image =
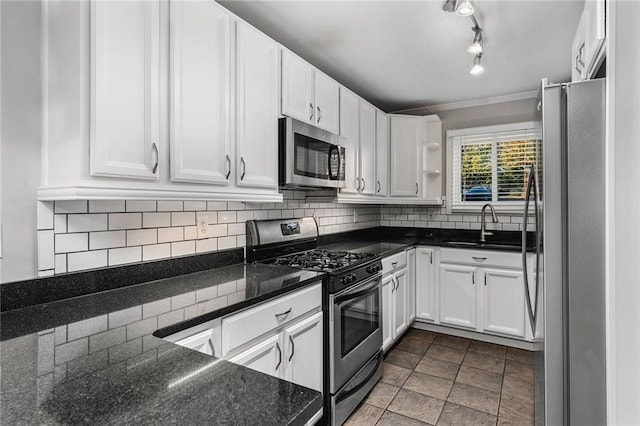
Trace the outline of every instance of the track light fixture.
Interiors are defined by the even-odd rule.
[[[474,57],[473,66],[469,72],[473,75],[478,75],[483,73],[484,69],[481,63],[482,53],[479,53]]]
[[[471,29],[475,32],[474,38],[472,44],[468,47],[467,52],[475,54],[482,53],[483,49],[482,29],[477,26],[476,26]]]
[[[484,71],[481,61],[484,52],[483,39],[483,30],[480,26],[474,15],[475,10],[470,0],[445,0],[442,6],[442,10],[446,12],[454,12],[458,15],[463,16],[468,16],[475,25],[471,28],[474,33],[473,43],[467,48],[467,52],[471,53],[475,55],[472,68],[470,71],[471,74],[476,75],[482,74]]]

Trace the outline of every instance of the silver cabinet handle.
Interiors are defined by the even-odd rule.
[[[320,123],[321,117],[321,110],[319,106],[315,107],[317,108],[317,123]]]
[[[377,193],[380,193],[381,189],[381,184],[379,180],[377,182]]]
[[[309,102],[310,112],[310,116],[309,120],[312,121],[314,116],[314,109],[312,104],[310,103]]]
[[[364,191],[366,186],[366,181],[363,177],[362,179],[363,184],[362,191]]]
[[[289,335],[289,338],[291,346],[291,353],[289,359],[288,357],[288,361],[291,361],[294,355],[295,351],[295,346],[294,341],[291,335]]]
[[[153,167],[152,168],[152,173],[155,175],[157,171],[159,164],[159,152],[156,143],[153,143],[152,146],[152,150],[155,155],[155,163]]]
[[[210,337],[208,340],[208,344],[210,348],[211,352],[211,355],[215,357],[215,348],[211,339]]]
[[[415,185],[416,185],[416,193],[417,195],[419,191],[419,187],[417,181]]]
[[[394,262],[392,262],[392,267],[395,268],[398,263],[398,261]]]
[[[360,178],[358,177],[356,177],[357,186],[356,189],[358,191],[360,191]]]
[[[246,172],[246,164],[244,159],[241,155],[241,157],[242,173],[240,179],[243,180],[245,176]]]
[[[227,174],[226,172],[225,179],[227,179],[228,180],[231,173],[231,160],[228,154],[226,156],[226,160],[228,167]]]
[[[487,260],[487,258],[485,257],[478,257],[472,256],[472,260],[473,259],[477,262],[483,262]]]
[[[282,351],[280,347],[278,342],[276,342],[276,349],[278,350],[279,356],[278,364],[276,365],[275,370],[277,371],[282,362]]]
[[[485,272],[484,279],[484,286],[488,285],[487,284],[487,277]]]
[[[475,273],[477,272],[473,271],[472,274],[472,284],[475,285]]]
[[[284,312],[275,314],[275,317],[279,319],[282,317],[286,316],[291,312],[292,308],[290,307],[289,309]]]
[[[433,264],[433,251],[431,251],[430,254],[430,264]]]

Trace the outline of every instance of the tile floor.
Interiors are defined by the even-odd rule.
[[[394,349],[387,354],[383,366],[383,377],[366,399],[347,421],[348,425],[533,425],[533,353],[524,350],[416,329],[411,329]]]

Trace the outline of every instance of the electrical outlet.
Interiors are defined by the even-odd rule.
[[[208,238],[210,235],[210,215],[206,212],[196,212],[197,236],[198,239]]]

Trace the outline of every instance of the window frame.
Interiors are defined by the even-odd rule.
[[[540,123],[533,121],[526,122],[521,122],[486,126],[447,130],[446,144],[446,163],[447,167],[446,178],[446,207],[447,213],[480,213],[481,206],[487,203],[491,203],[497,212],[512,214],[523,214],[524,201],[469,201],[467,205],[454,204],[453,178],[455,147],[455,138],[463,136],[505,132],[524,131],[530,129],[540,129]],[[497,163],[496,157],[497,153],[496,147],[492,140],[492,194],[497,193],[497,168],[493,166]],[[533,201],[530,204],[530,211],[533,211]],[[540,130],[540,139],[542,139],[542,135]],[[460,157],[460,152],[456,154]]]

